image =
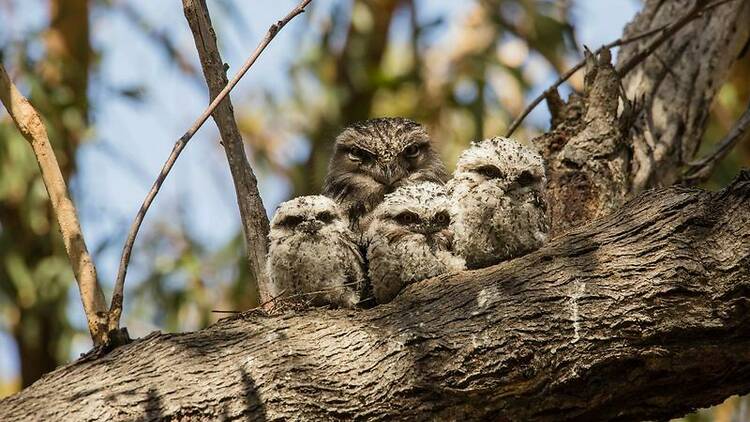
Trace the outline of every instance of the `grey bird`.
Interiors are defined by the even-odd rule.
[[[466,260],[468,268],[482,268],[538,249],[546,240],[549,229],[549,221],[547,213],[545,164],[541,156],[534,150],[508,138],[497,137],[474,143],[460,156],[453,177],[446,185],[453,202],[451,227],[454,233],[454,249]]]
[[[266,272],[271,282],[273,296],[292,298],[296,301],[317,306],[329,305],[335,307],[354,308],[358,303],[365,285],[364,261],[346,219],[335,202],[327,197],[316,195],[295,198],[280,205],[271,221],[269,237],[270,242],[266,268]]]
[[[375,300],[379,303],[388,303],[406,286],[412,283],[448,272],[464,270],[464,260],[452,254],[451,247],[452,234],[450,228],[450,201],[442,185],[429,182],[422,183],[404,186],[385,196],[384,201],[375,208],[372,217],[372,221],[366,233],[368,272]]]

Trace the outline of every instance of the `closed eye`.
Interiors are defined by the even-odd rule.
[[[300,216],[288,216],[281,220],[278,224],[280,226],[290,227],[294,227],[301,223],[304,219]]]
[[[418,215],[412,212],[408,211],[404,211],[396,215],[393,219],[398,223],[402,225],[410,225],[415,223],[419,223],[420,219]]]
[[[505,174],[498,167],[491,165],[484,165],[475,169],[474,171],[479,174],[489,179],[497,179],[504,178]]]
[[[336,219],[336,216],[332,213],[328,211],[324,211],[322,212],[321,212],[316,215],[316,219],[322,222],[327,224],[330,223]]]
[[[532,173],[527,170],[524,170],[518,177],[516,181],[517,182],[519,186],[524,187],[530,186],[538,180]]]
[[[354,146],[349,147],[347,152],[350,160],[359,162],[364,161],[372,160],[374,157],[374,155],[365,149]]]

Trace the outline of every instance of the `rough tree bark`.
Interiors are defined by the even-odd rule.
[[[711,8],[688,23],[626,74],[620,76],[618,71],[660,36],[661,32],[624,46],[615,66],[610,65],[609,55],[588,58],[585,92],[581,95],[573,94],[567,103],[562,103],[558,96],[547,99],[553,115],[553,130],[535,139],[548,163],[549,190],[553,198],[550,208],[554,234],[558,234],[598,216],[606,215],[617,209],[627,200],[647,188],[672,185],[679,179],[687,163],[693,160],[702,140],[711,103],[741,50],[750,37],[750,1],[711,2],[696,0],[646,1],[643,10],[624,30],[623,40],[672,24],[696,5]]]
[[[718,193],[675,187],[633,196],[646,186],[670,183],[671,171],[658,169],[642,187],[635,176],[641,171],[636,140],[650,124],[655,94],[665,105],[685,95],[692,99],[674,117],[692,139],[699,139],[705,125],[704,110],[727,73],[718,70],[711,82],[694,83],[692,89],[649,89],[632,104],[623,101],[620,76],[606,54],[589,58],[586,91],[554,106],[553,129],[537,141],[549,163],[551,206],[557,239],[533,254],[486,269],[442,276],[410,286],[394,302],[365,311],[308,310],[271,317],[250,313],[195,333],[151,335],[99,358],[89,357],[59,369],[20,393],[0,401],[0,413],[12,419],[132,420],[143,419],[428,419],[568,420],[573,419],[622,420],[669,418],[750,390],[750,174],[744,172],[733,185]],[[716,12],[729,27],[748,14],[748,1],[733,1],[711,9],[700,24],[686,26],[676,35],[699,47],[703,62],[729,64],[744,34],[712,24]],[[669,20],[658,12],[671,2],[649,0],[632,27],[659,25]],[[687,61],[672,72],[710,71]],[[640,84],[660,76],[643,71]],[[671,167],[683,161],[665,160],[660,165]]]
[[[630,136],[633,156],[630,170],[631,192],[638,193],[649,187],[672,185],[680,179],[687,164],[693,161],[702,141],[712,102],[741,51],[750,39],[750,0],[735,0],[718,7],[693,21],[664,44],[623,78],[623,87],[627,97],[636,101],[635,120]],[[675,1],[648,1],[636,19],[626,27],[625,34],[630,35],[657,28],[669,22],[689,8],[697,0],[679,0]],[[648,41],[644,40],[624,47],[618,57],[618,65],[622,65],[638,53]]]
[[[615,214],[573,231],[535,253],[488,269],[444,276],[411,286],[393,302],[367,311],[304,311],[271,318],[252,314],[223,321],[204,331],[181,334],[152,334],[99,359],[83,360],[59,369],[18,394],[0,402],[0,412],[7,420],[224,420],[427,419],[567,420],[574,419],[621,420],[666,418],[721,401],[729,395],[750,390],[750,172],[724,191],[714,194],[686,188],[669,188],[639,196]]]

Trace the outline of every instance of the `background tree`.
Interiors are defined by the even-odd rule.
[[[335,2],[331,10],[315,9],[310,23],[294,35],[305,40],[300,58],[288,64],[293,88],[290,95],[282,95],[262,87],[248,93],[236,103],[240,126],[262,177],[288,181],[290,195],[317,192],[325,168],[330,140],[342,125],[374,115],[397,114],[416,118],[427,123],[439,142],[449,164],[470,139],[502,133],[523,107],[525,94],[540,84],[528,68],[541,65],[559,74],[577,57],[569,2],[483,1],[466,5],[466,13],[452,19],[456,38],[449,51],[434,49],[435,34],[446,29],[446,22],[420,20],[423,1],[375,1]],[[210,309],[246,309],[258,304],[244,269],[240,237],[224,245],[208,244],[190,231],[189,210],[176,209],[177,223],[161,220],[143,235],[148,238],[139,253],[144,268],[135,275],[143,281],[130,284],[135,294],[129,313],[167,331],[202,328],[215,319]],[[7,269],[15,274],[0,278],[4,298],[1,305],[29,339],[45,339],[55,353],[48,353],[46,367],[25,352],[19,353],[29,368],[47,368],[24,376],[24,386],[69,357],[70,330],[27,327],[36,317],[23,317],[22,303],[34,303],[58,290],[57,300],[34,307],[40,315],[49,315],[49,325],[66,322],[67,288],[71,279],[59,240],[50,243],[49,236],[56,236],[40,182],[34,181],[37,169],[20,138],[16,154],[27,154],[26,164],[8,152],[1,184],[16,179],[15,201],[31,201],[34,195],[22,195],[27,186],[36,186],[35,221],[31,205],[17,205],[17,219],[2,219],[3,252]],[[103,13],[120,13],[190,78],[195,78],[196,63],[191,45],[178,46],[172,33],[151,23],[138,8],[120,2],[82,3]],[[747,56],[743,56],[717,97],[703,148],[706,152],[728,131],[748,102]],[[50,125],[53,139],[70,139],[70,145],[78,145],[84,136],[88,115],[84,102],[75,106],[82,114]],[[747,142],[741,142],[707,184],[715,188],[725,186],[741,165],[750,162]],[[33,80],[45,74],[30,64],[21,68],[33,101],[45,117],[53,119],[74,106],[47,110],[44,97],[36,100]],[[19,247],[15,240],[36,232],[31,222],[48,226],[37,247]],[[48,90],[80,85],[80,76],[89,74],[69,62],[66,67],[79,78],[57,79]],[[5,47],[21,63],[29,63],[36,58],[22,44]],[[527,139],[540,132],[542,120],[533,120],[518,136]],[[100,248],[103,254],[112,246],[118,250],[123,229],[118,229]],[[66,175],[75,171],[76,149],[64,151]],[[137,85],[115,91],[132,99],[144,98]],[[11,140],[19,135],[4,121],[2,133]],[[46,274],[59,286],[55,290],[40,282]],[[218,28],[243,25],[226,18]],[[55,57],[54,47],[44,45],[45,57]],[[310,151],[289,158],[288,150]],[[573,87],[583,88],[580,78],[572,80]],[[140,175],[137,165],[120,158],[124,166],[132,165]],[[67,29],[78,31],[88,24],[77,24]],[[30,32],[27,37],[32,45],[38,35]],[[0,207],[14,203],[3,196]],[[19,255],[23,266],[16,265],[13,255]],[[235,5],[223,3],[229,15]],[[10,148],[11,143],[1,142],[0,148]],[[58,244],[53,254],[48,248]],[[92,60],[85,60],[87,70]]]

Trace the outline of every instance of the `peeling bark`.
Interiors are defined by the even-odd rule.
[[[608,51],[600,57],[587,57],[585,92],[572,94],[567,104],[553,99],[552,130],[532,141],[539,146],[548,164],[548,172],[552,234],[559,234],[597,217],[609,214],[635,195],[651,187],[670,186],[679,180],[687,163],[692,162],[701,142],[712,100],[727,77],[732,64],[750,36],[750,2],[737,0],[712,7],[678,31],[626,75],[620,75],[617,70],[648,46],[661,32],[624,46],[618,57],[618,65],[612,67]],[[670,25],[694,5],[696,0],[680,0],[674,1],[650,0],[645,3],[644,9],[624,31],[624,40]]]
[[[586,91],[581,95],[572,94],[568,104],[555,104],[554,129],[534,140],[533,143],[539,146],[547,164],[548,172],[548,193],[553,234],[559,234],[586,221],[612,212],[624,203],[628,195],[628,172],[629,154],[623,128],[627,120],[618,114],[618,105],[620,100],[619,79],[610,61],[612,56],[605,49],[599,58],[587,53]]]
[[[447,275],[410,286],[393,302],[370,310],[348,311],[309,310],[273,317],[251,314],[223,321],[203,331],[181,334],[152,334],[97,360],[85,359],[57,370],[16,395],[0,401],[0,413],[10,420],[176,420],[224,419],[281,420],[375,419],[616,420],[659,419],[681,415],[692,409],[717,403],[732,394],[750,392],[750,172],[725,190],[714,194],[687,188],[671,188],[645,193],[613,214],[573,230],[533,254],[486,269]]]
[[[750,38],[750,1],[736,0],[722,4],[687,25],[623,78],[623,84],[627,97],[638,102],[637,117],[630,136],[633,149],[631,176],[633,193],[638,193],[650,187],[671,185],[678,181],[685,165],[693,160],[702,140],[713,99],[728,76],[731,67]],[[657,28],[669,23],[699,0],[651,1],[646,2],[643,11],[625,28],[624,35],[628,36]],[[618,57],[618,64],[625,63],[648,43],[647,39],[625,46]]]

